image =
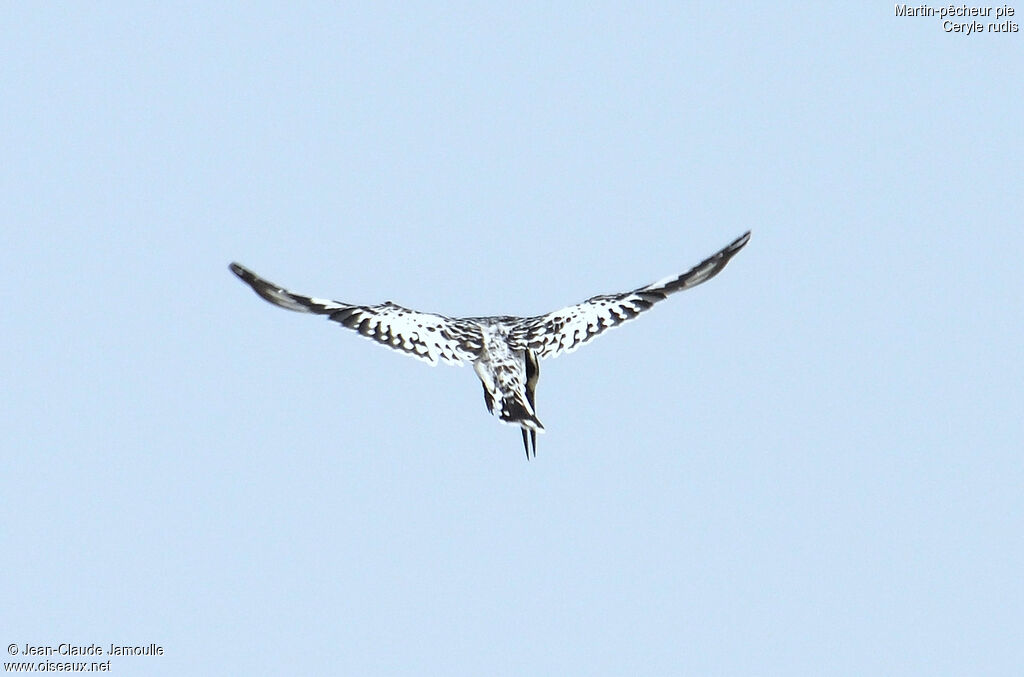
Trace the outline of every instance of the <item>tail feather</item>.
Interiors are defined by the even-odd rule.
[[[501,409],[498,417],[503,421],[509,423],[518,424],[526,429],[544,431],[544,426],[530,409],[529,405],[524,403],[514,396],[507,396],[501,399]]]

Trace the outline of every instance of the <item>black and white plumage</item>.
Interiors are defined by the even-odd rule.
[[[324,315],[372,340],[435,365],[440,361],[458,365],[471,362],[482,383],[487,409],[505,422],[520,426],[528,460],[532,449],[536,457],[536,432],[545,430],[535,411],[535,393],[540,360],[572,351],[606,330],[623,324],[673,293],[694,287],[717,275],[750,239],[750,231],[688,271],[624,293],[601,295],[545,315],[530,317],[503,316],[454,318],[411,310],[390,302],[377,305],[357,305],[296,294],[264,279],[237,263],[230,264],[230,270],[268,302],[289,310]]]

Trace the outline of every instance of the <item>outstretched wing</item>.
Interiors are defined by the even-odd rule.
[[[629,292],[595,296],[581,303],[541,316],[525,319],[522,324],[521,340],[541,358],[547,358],[571,351],[608,329],[616,327],[632,319],[672,293],[699,285],[718,274],[735,254],[749,241],[749,231],[684,274],[667,278]]]
[[[371,306],[354,305],[296,294],[264,279],[237,263],[231,263],[230,270],[252,288],[262,298],[275,305],[289,310],[323,315],[381,344],[436,365],[439,359],[451,364],[461,365],[465,361],[473,362],[480,350],[482,341],[479,329],[471,323],[434,314],[417,312],[389,302]]]

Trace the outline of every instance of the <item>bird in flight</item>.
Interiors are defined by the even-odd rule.
[[[471,363],[482,384],[486,408],[503,422],[520,426],[527,459],[536,454],[536,434],[545,429],[536,414],[535,395],[540,360],[572,351],[606,330],[623,324],[673,293],[694,287],[717,275],[749,241],[749,231],[683,274],[671,276],[628,292],[595,296],[580,303],[543,315],[531,317],[496,316],[457,318],[411,310],[388,301],[378,305],[358,305],[297,294],[262,278],[238,263],[230,263],[230,270],[265,300],[284,309],[321,315],[381,344],[435,365],[440,361],[455,365]]]

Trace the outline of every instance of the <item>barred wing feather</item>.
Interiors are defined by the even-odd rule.
[[[675,292],[688,289],[707,281],[719,273],[736,253],[749,241],[750,231],[685,273],[667,278],[625,293],[595,296],[581,303],[541,316],[526,319],[522,324],[522,340],[541,358],[548,358],[572,351],[608,329],[620,326]]]
[[[411,310],[390,302],[370,306],[349,304],[297,294],[264,279],[237,263],[231,263],[230,270],[252,288],[260,297],[273,304],[289,310],[324,315],[367,338],[435,365],[440,361],[456,365],[475,360],[483,346],[479,329],[471,323],[439,315]]]

